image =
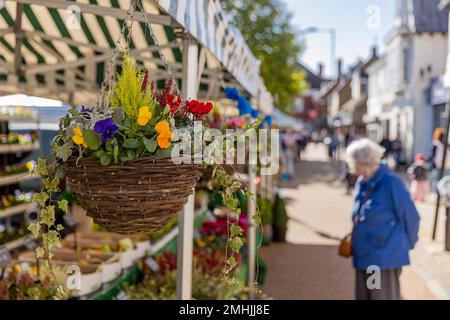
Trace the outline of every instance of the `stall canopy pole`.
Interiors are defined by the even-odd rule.
[[[447,102],[446,106],[447,118],[447,126],[444,138],[444,148],[442,162],[439,175],[439,180],[442,179],[445,173],[446,167],[445,165],[447,160],[447,150],[449,141],[450,125],[450,102]],[[441,197],[439,192],[437,192],[436,208],[435,212],[435,216],[433,230],[432,239],[436,241],[437,226],[439,214],[440,204]]]
[[[256,168],[254,164],[250,163],[249,166],[248,182],[249,186],[249,190],[252,195],[248,200],[248,215],[247,219],[248,223],[248,277],[249,297],[250,301],[254,299],[254,284],[255,280],[256,260],[256,227],[255,222],[252,218],[256,212],[256,201],[257,193],[255,179]]]
[[[192,271],[194,219],[194,192],[189,198],[188,202],[184,207],[183,211],[179,216],[179,222],[178,226],[179,232],[177,260],[177,300],[190,300],[192,297]],[[197,93],[198,49],[198,45],[190,38],[185,33],[183,40],[183,71],[182,86],[185,99],[196,99]]]

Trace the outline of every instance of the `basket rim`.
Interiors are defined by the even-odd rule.
[[[99,159],[95,158],[79,157],[71,155],[67,160],[68,161],[62,162],[66,165],[70,165],[75,164],[75,166],[80,167],[76,165],[78,163],[98,165],[105,168],[112,168],[116,167],[119,168],[127,165],[131,165],[144,162],[148,162],[149,160],[153,162],[164,162],[171,163],[177,166],[202,166],[203,163],[195,163],[195,159],[202,159],[202,155],[199,154],[191,156],[192,162],[190,163],[184,163],[178,164],[173,162],[171,157],[166,155],[151,155],[135,159],[129,160],[125,162],[112,163],[107,166],[102,166]]]

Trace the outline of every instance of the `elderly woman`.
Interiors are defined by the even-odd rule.
[[[381,162],[385,150],[373,141],[366,139],[362,139],[351,144],[347,150],[348,163],[352,171],[359,176],[356,187],[356,195],[352,216],[354,225],[352,235],[352,242],[353,264],[356,271],[356,300],[400,300],[400,288],[399,277],[403,266],[410,264],[409,251],[413,249],[418,239],[419,222],[420,218],[405,184]]]

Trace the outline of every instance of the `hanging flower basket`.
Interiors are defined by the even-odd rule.
[[[102,101],[96,107],[76,109],[71,110],[60,122],[60,128],[52,145],[57,157],[61,160],[67,172],[68,183],[81,206],[94,221],[109,231],[121,234],[149,234],[161,229],[181,211],[202,173],[203,166],[196,161],[197,157],[192,156],[192,164],[173,162],[171,148],[177,145],[176,130],[182,127],[189,132],[193,129],[192,119],[196,119],[211,111],[212,104],[193,100],[183,101],[174,81],[169,81],[164,91],[157,94],[147,72],[137,69],[134,62],[125,50],[121,74],[117,76],[117,83],[109,88],[109,92],[102,92]]]
[[[202,172],[202,165],[174,164],[169,157],[150,156],[122,163],[106,166],[102,166],[97,159],[78,159],[72,156],[67,162],[68,182],[83,208],[87,211],[87,215],[93,218],[95,223],[103,226],[112,232],[123,234],[130,234],[151,233],[157,231],[163,227],[181,211],[193,189]]]

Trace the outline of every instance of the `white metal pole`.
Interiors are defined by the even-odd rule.
[[[254,164],[249,164],[249,190],[253,196],[248,199],[248,215],[247,219],[248,223],[248,277],[249,299],[254,299],[254,290],[256,263],[256,224],[252,218],[256,212],[256,198],[257,192],[256,188],[255,179],[256,168]]]
[[[188,202],[184,207],[183,211],[179,216],[179,222],[178,227],[179,231],[177,259],[177,300],[190,300],[192,297],[192,270],[194,221],[194,192],[189,198]],[[197,87],[198,76],[197,78],[198,66],[198,45],[186,34],[183,40],[183,68],[182,89],[185,99],[196,99],[198,86]]]

